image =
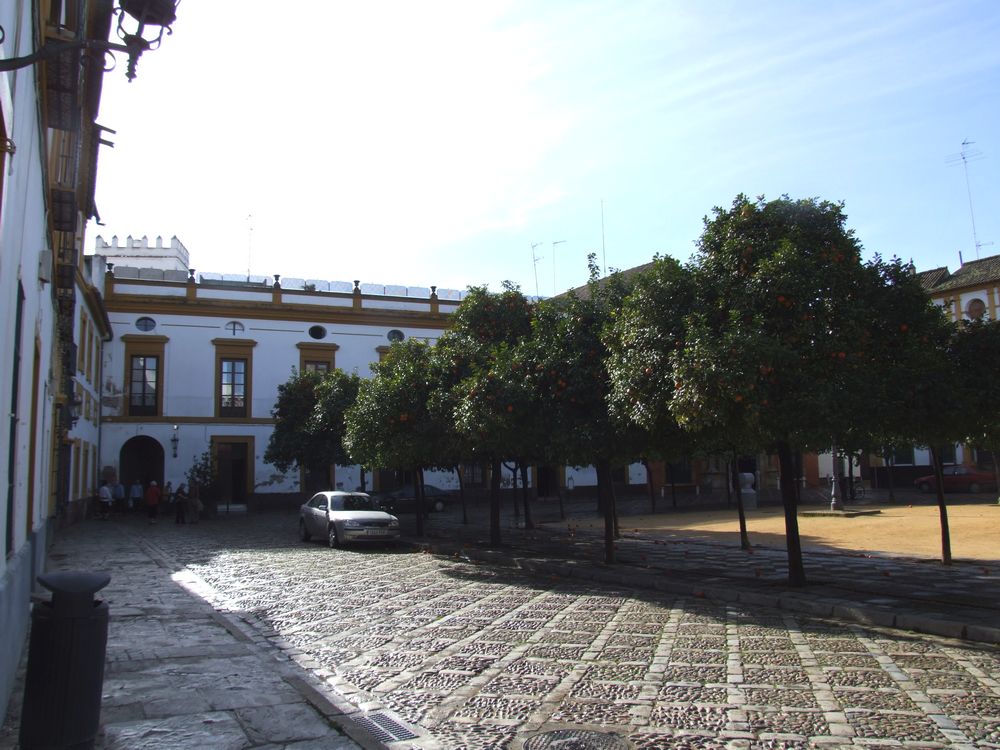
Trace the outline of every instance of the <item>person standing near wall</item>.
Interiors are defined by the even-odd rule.
[[[129,510],[137,510],[143,499],[144,495],[143,486],[137,477],[134,481],[130,488],[129,501]]]
[[[152,480],[145,494],[145,500],[147,508],[148,518],[150,524],[155,524],[157,518],[161,496],[161,492],[155,480]]]
[[[111,488],[114,506],[118,512],[123,512],[127,509],[125,487],[117,478]]]
[[[104,520],[109,520],[111,513],[111,508],[113,501],[113,497],[107,481],[102,481],[98,493],[99,510],[100,518]]]
[[[188,502],[189,515],[190,523],[194,524],[198,523],[203,506],[200,496],[200,488],[197,482],[192,482],[190,490],[190,494]]]
[[[189,497],[185,483],[180,483],[174,495],[175,503],[175,524],[186,524],[188,511]]]

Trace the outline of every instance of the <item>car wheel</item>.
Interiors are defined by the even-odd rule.
[[[978,483],[971,483],[969,486],[969,493],[978,493],[982,490]]]
[[[336,528],[333,524],[329,527],[328,538],[328,544],[330,548],[335,548],[339,547],[339,540],[337,535]]]
[[[919,491],[923,493],[929,492],[931,488],[929,484],[925,482],[921,482],[918,486]]]
[[[438,499],[433,502],[433,510],[437,512],[442,512],[445,506],[443,500]]]
[[[310,541],[311,536],[306,527],[304,520],[300,519],[299,524],[299,537],[301,541],[306,542]]]

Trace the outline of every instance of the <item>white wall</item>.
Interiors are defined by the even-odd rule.
[[[48,507],[54,385],[48,378],[52,368],[51,348],[55,333],[51,286],[39,282],[39,258],[48,245],[44,198],[44,153],[39,126],[34,68],[0,74],[0,107],[8,136],[16,146],[16,154],[6,156],[2,202],[0,206],[0,333],[0,408],[5,417],[0,423],[0,545],[13,533],[13,549],[0,557],[0,685],[0,700],[6,704],[27,628],[30,590],[44,552]],[[32,41],[32,3],[1,2],[0,21],[7,35],[0,50],[2,58],[30,53]],[[14,476],[13,498],[8,498],[11,400],[15,379],[11,365],[16,335],[20,337],[21,349],[13,453]],[[14,331],[19,281],[25,294],[20,331]],[[37,386],[37,421],[34,432],[35,442],[30,445],[33,386]],[[34,486],[29,488],[28,469],[30,456],[34,456]],[[8,530],[6,509],[9,501],[13,502],[13,527]],[[41,360],[36,371],[34,362],[35,341],[39,339]],[[33,513],[28,517],[29,491],[33,494]]]
[[[8,155],[0,217],[0,316],[5,323],[0,331],[0,347],[5,363],[0,369],[0,402],[5,415],[9,415],[14,377],[10,364],[15,342],[13,337],[19,280],[25,296],[20,335],[21,356],[18,383],[17,427],[15,451],[15,493],[14,526],[15,548],[23,545],[29,532],[43,524],[48,506],[49,451],[45,447],[51,445],[51,415],[56,384],[48,380],[52,364],[51,348],[55,333],[55,319],[50,286],[39,281],[40,256],[48,247],[44,197],[44,159],[35,100],[34,70],[30,68],[16,73],[0,74],[0,98],[9,136],[17,147],[16,155]],[[0,424],[0,484],[5,505],[8,476],[9,420],[5,418]],[[3,16],[7,39],[4,45],[5,56],[17,53],[12,47],[18,23],[8,7]],[[34,515],[27,518],[29,452],[35,453]],[[40,425],[36,425],[34,446],[27,443],[31,434],[31,397],[35,380],[37,384]],[[20,22],[27,37],[19,53],[26,53],[30,44],[31,4],[25,3]],[[36,338],[40,341],[41,366],[35,372],[33,360]],[[0,515],[0,539],[6,539],[6,512]]]
[[[275,319],[265,320],[149,313],[158,325],[147,335],[168,337],[162,362],[163,418],[140,422],[104,422],[101,438],[101,465],[119,468],[121,445],[138,434],[146,435],[158,441],[164,451],[165,479],[176,486],[192,463],[210,448],[212,437],[253,436],[255,450],[254,491],[265,493],[298,491],[299,473],[296,469],[283,476],[262,460],[272,431],[271,425],[242,422],[227,423],[215,419],[215,339],[253,340],[251,418],[269,420],[280,385],[284,384],[301,360],[297,344],[336,344],[335,365],[342,370],[369,378],[371,363],[378,361],[378,347],[389,345],[388,331],[396,327],[407,336],[435,342],[441,331],[416,327],[332,324],[318,320],[302,322]],[[126,383],[124,335],[142,336],[134,322],[145,313],[109,312],[114,338],[105,347],[103,361],[103,413],[107,417],[127,416],[127,406],[123,396]],[[337,467],[336,481],[349,490],[360,484],[360,467]],[[458,486],[453,474],[429,475],[427,481],[450,489]],[[157,289],[142,285],[116,285],[114,293],[146,294]],[[309,335],[309,328],[321,324],[328,332],[324,338],[316,340]],[[224,327],[234,319],[245,328],[235,336]],[[174,459],[170,438],[177,423],[178,455]],[[251,289],[242,298],[255,295]]]

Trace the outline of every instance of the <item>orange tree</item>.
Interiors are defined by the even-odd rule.
[[[896,260],[886,263],[877,258],[868,269],[878,273],[878,292],[869,305],[869,338],[862,342],[873,349],[875,355],[869,369],[869,408],[875,422],[868,445],[888,445],[917,444],[930,446],[934,472],[939,477],[937,498],[940,520],[943,563],[951,563],[951,554],[947,507],[940,480],[942,447],[967,437],[978,406],[970,399],[974,392],[969,386],[959,350],[963,341],[955,337],[959,332],[930,299],[911,265]],[[857,445],[864,445],[859,434]]]
[[[446,433],[447,425],[437,422],[428,406],[435,383],[432,376],[430,347],[424,343],[412,339],[392,345],[382,361],[371,365],[373,378],[361,381],[356,401],[347,411],[345,445],[354,458],[372,467],[407,469],[413,471],[416,490],[416,533],[422,537],[424,514],[422,491],[422,472],[425,467],[437,465],[440,441]]]
[[[346,465],[352,462],[343,445],[345,428],[344,415],[356,398],[360,380],[357,375],[347,374],[338,369],[327,373],[311,371],[293,372],[289,380],[278,386],[278,397],[272,412],[275,423],[263,460],[273,464],[283,473],[296,466],[324,472],[328,485],[330,481],[329,467],[333,465]]]
[[[684,347],[685,321],[694,304],[694,286],[691,271],[673,258],[657,256],[649,267],[632,279],[633,283],[614,315],[604,337],[607,348],[610,386],[609,401],[613,416],[642,428],[648,439],[642,455],[668,460],[690,455],[694,444],[692,436],[681,429],[669,407],[674,391],[672,356]]]
[[[608,364],[611,382],[610,402],[613,413],[643,430],[646,436],[645,455],[668,459],[703,451],[728,453],[761,447],[747,443],[747,438],[732,430],[686,430],[681,428],[671,407],[675,391],[674,358],[685,348],[688,316],[695,310],[697,298],[693,270],[670,257],[656,257],[649,268],[635,278],[634,286],[626,297],[605,338],[610,352]],[[737,506],[739,515],[742,547],[749,548],[743,505],[737,485]]]
[[[594,465],[598,483],[598,505],[605,519],[605,560],[610,563],[615,558],[616,514],[612,478],[612,466],[634,460],[642,452],[644,433],[609,409],[611,382],[608,369],[608,330],[630,287],[630,281],[616,273],[600,281],[592,255],[590,261],[590,280],[583,294],[570,293],[540,305],[531,342],[527,377],[538,400],[540,416],[549,433],[544,447],[546,461],[568,465]]]
[[[440,420],[453,424],[464,446],[462,453],[476,460],[487,462],[490,467],[490,544],[497,547],[500,543],[500,498],[501,464],[504,459],[523,455],[535,431],[529,426],[534,417],[537,403],[523,377],[517,375],[518,347],[531,333],[532,305],[514,285],[507,283],[501,293],[491,293],[484,287],[471,287],[454,314],[451,327],[438,342],[436,356],[440,374],[438,391],[432,398],[431,407]]]
[[[993,377],[1000,369],[1000,321],[970,321],[961,324],[955,333],[951,348],[955,371],[963,384],[966,393],[967,419],[964,437],[969,442],[987,449],[992,453],[994,475],[998,490],[1000,488],[1000,467],[997,460],[997,452],[1000,448],[1000,378]]]
[[[1000,389],[989,374],[1000,362],[1000,324],[989,322],[948,322],[939,308],[927,302],[927,315],[935,325],[927,331],[915,330],[911,319],[908,330],[914,337],[919,354],[912,359],[917,363],[901,374],[893,389],[896,419],[890,423],[895,432],[895,442],[908,442],[929,446],[940,518],[943,564],[950,564],[952,559],[946,499],[943,487],[942,454],[945,448],[958,442],[974,443],[993,448],[1000,443],[998,416]]]
[[[805,578],[797,521],[794,454],[802,450],[819,450],[875,430],[879,390],[871,390],[871,380],[887,375],[878,365],[881,344],[871,329],[871,301],[883,290],[879,273],[861,261],[861,245],[846,227],[842,205],[816,200],[752,200],[738,195],[729,210],[718,208],[706,222],[695,260],[696,308],[687,318],[685,344],[673,357],[674,393],[669,407],[683,427],[735,433],[745,445],[767,445],[779,459],[781,496],[784,509],[789,583],[803,586]]]

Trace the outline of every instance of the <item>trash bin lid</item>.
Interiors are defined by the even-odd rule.
[[[53,592],[52,604],[55,609],[83,610],[92,609],[93,605],[93,595],[98,591],[108,585],[111,579],[110,574],[84,571],[63,571],[39,575],[37,579],[41,585]]]

